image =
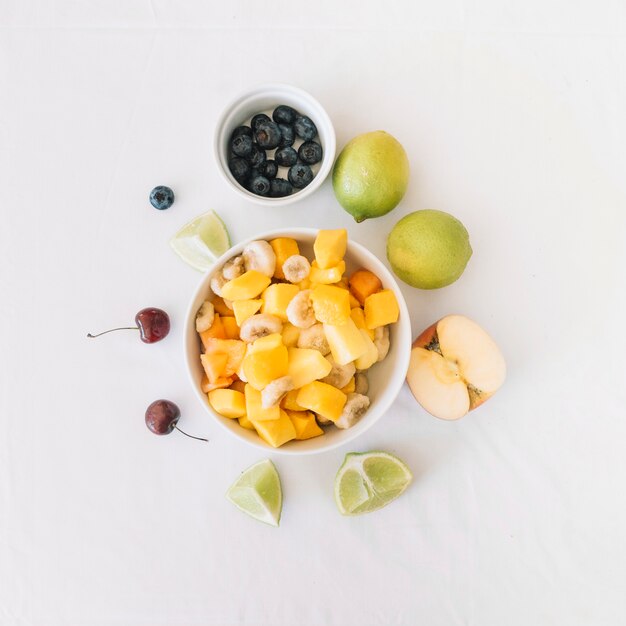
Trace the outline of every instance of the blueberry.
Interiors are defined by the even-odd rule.
[[[229,168],[234,178],[241,184],[245,182],[249,176],[250,172],[250,166],[247,161],[243,158],[239,157],[235,157],[229,161]]]
[[[263,176],[268,179],[272,179],[276,177],[278,170],[278,166],[274,160],[267,160],[259,166],[259,173]]]
[[[261,122],[257,125],[255,132],[256,141],[261,148],[267,149],[271,149],[275,148],[280,144],[281,134],[277,124],[271,121]]]
[[[284,147],[276,150],[274,157],[276,162],[279,166],[289,167],[297,163],[298,154],[293,147]]]
[[[263,176],[256,176],[250,183],[250,190],[257,195],[266,196],[270,191],[270,181]]]
[[[260,149],[257,144],[252,144],[252,149],[250,153],[246,158],[249,164],[253,167],[259,167],[266,159],[266,154],[264,150]]]
[[[269,122],[272,120],[265,114],[260,113],[251,118],[251,126],[253,131],[257,131],[256,130],[258,126],[261,122]]]
[[[240,126],[236,128],[235,129],[232,133],[231,136],[231,140],[239,136],[244,135],[252,137],[253,133],[252,128],[248,127],[250,126]]]
[[[247,135],[242,135],[235,137],[231,140],[231,149],[233,153],[237,156],[243,157],[247,156],[251,153],[253,144],[252,137]]]
[[[313,141],[308,141],[301,144],[298,150],[298,158],[304,163],[311,165],[319,162],[322,158],[322,149],[321,145]]]
[[[297,164],[289,168],[288,177],[290,183],[295,187],[300,189],[306,187],[313,179],[313,174],[310,166],[303,164]]]
[[[296,135],[306,141],[312,140],[317,134],[317,129],[314,123],[309,117],[305,116],[299,116],[295,122],[295,129]]]
[[[278,147],[283,147],[292,146],[295,140],[295,134],[293,126],[284,124],[278,124],[278,127],[281,133],[281,140]]]
[[[293,124],[298,114],[296,110],[289,106],[285,105],[278,105],[272,114],[273,120],[277,123],[281,123],[290,125]]]
[[[276,178],[270,181],[270,191],[269,193],[270,197],[282,197],[290,195],[293,191],[292,186],[290,182],[284,179],[280,178]]]
[[[174,201],[174,193],[168,186],[156,186],[150,193],[149,200],[153,207],[159,210],[164,210],[170,208]]]

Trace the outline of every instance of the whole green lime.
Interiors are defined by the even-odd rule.
[[[407,215],[396,224],[389,235],[387,242],[387,257],[395,274],[402,280],[412,286],[423,289],[434,289],[446,286],[456,281],[462,274],[472,254],[468,233],[462,223],[450,214],[436,210],[420,210]]]
[[[332,180],[335,194],[341,206],[359,222],[369,218],[381,217],[395,208],[405,194],[409,177],[409,162],[404,148],[393,136],[383,131],[374,131],[357,136],[344,147],[334,165]]]

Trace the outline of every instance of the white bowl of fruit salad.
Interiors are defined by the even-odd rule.
[[[287,454],[305,454],[329,450],[355,439],[385,414],[404,383],[410,357],[411,329],[407,308],[398,285],[385,265],[363,246],[348,240],[346,231],[293,228],[262,233],[229,249],[203,278],[189,305],[184,333],[186,362],[194,391],[207,412],[233,435],[255,446]]]

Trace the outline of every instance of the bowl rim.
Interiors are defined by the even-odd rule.
[[[212,268],[203,275],[193,293],[187,307],[183,332],[183,351],[187,375],[196,397],[214,421],[236,439],[265,452],[293,456],[316,454],[331,451],[348,443],[367,431],[385,415],[397,397],[405,382],[410,360],[412,334],[410,317],[406,302],[397,282],[390,271],[379,258],[361,244],[348,238],[348,251],[352,245],[368,258],[375,260],[384,271],[385,278],[382,282],[386,289],[393,285],[397,297],[400,313],[397,324],[401,324],[399,334],[409,334],[405,346],[401,346],[396,371],[405,374],[390,376],[386,390],[390,389],[385,402],[377,407],[378,414],[365,429],[352,432],[352,429],[345,429],[346,436],[337,441],[314,448],[300,450],[296,447],[286,448],[273,448],[259,437],[257,441],[247,439],[228,427],[223,420],[228,419],[216,413],[210,406],[206,398],[194,379],[188,347],[188,338],[192,329],[195,334],[196,300],[206,288],[214,272],[234,254],[240,253],[244,246],[252,241],[287,236],[294,238],[300,235],[315,237],[320,229],[300,227],[287,227],[260,232],[234,245],[216,260]]]
[[[222,178],[239,196],[259,205],[271,207],[285,206],[296,202],[307,197],[316,191],[323,183],[331,171],[335,159],[336,149],[336,133],[331,119],[326,110],[318,100],[304,89],[285,83],[273,82],[260,84],[241,92],[227,103],[218,117],[214,130],[213,151],[218,170]],[[327,133],[324,143],[324,155],[318,172],[311,183],[303,189],[286,197],[278,198],[273,198],[258,196],[246,190],[231,179],[226,171],[222,158],[221,141],[226,120],[231,114],[233,110],[254,97],[262,96],[266,92],[278,90],[291,92],[295,96],[307,101],[314,107],[319,109],[320,118],[314,120],[317,126],[321,121]]]

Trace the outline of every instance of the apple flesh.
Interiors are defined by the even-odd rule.
[[[421,406],[433,416],[448,420],[458,419],[479,406],[492,396],[503,384],[506,374],[505,361],[496,343],[478,324],[461,315],[448,315],[429,327],[414,341],[407,376],[407,381],[412,393]]]

